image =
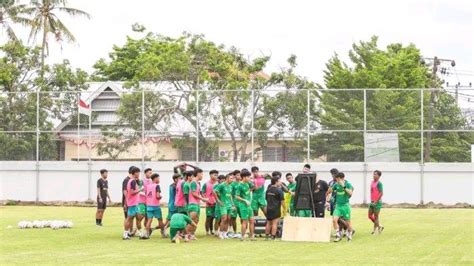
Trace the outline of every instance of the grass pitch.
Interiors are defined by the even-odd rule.
[[[345,239],[339,243],[303,243],[259,240],[255,242],[241,242],[237,239],[219,240],[214,237],[204,236],[203,219],[199,225],[198,236],[199,240],[191,243],[171,244],[169,239],[162,239],[156,234],[149,240],[139,240],[135,237],[130,241],[121,241],[123,216],[120,208],[107,208],[102,228],[95,225],[95,208],[67,207],[38,207],[8,206],[0,208],[0,260],[2,265],[21,263],[44,264],[84,264],[103,263],[152,264],[182,264],[186,263],[199,264],[314,264],[318,263],[337,264],[474,264],[474,209],[383,209],[381,218],[385,228],[383,234],[374,236],[370,235],[372,226],[366,215],[366,209],[353,209],[353,221],[357,231],[352,242],[348,243]],[[42,229],[17,229],[18,220],[44,220],[60,219],[74,221],[74,229],[54,230],[48,228]]]

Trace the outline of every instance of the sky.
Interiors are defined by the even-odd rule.
[[[323,71],[329,58],[337,52],[345,60],[353,42],[370,39],[373,34],[379,36],[379,45],[383,47],[390,43],[399,42],[405,44],[414,43],[426,57],[437,57],[455,60],[458,76],[452,75],[445,77],[452,84],[459,81],[464,85],[472,82],[474,69],[473,50],[473,17],[474,1],[384,0],[332,1],[274,0],[237,0],[218,1],[214,0],[178,0],[168,1],[136,0],[132,1],[116,0],[69,0],[68,5],[88,12],[93,17],[89,20],[82,18],[71,18],[60,16],[77,38],[77,44],[63,43],[57,45],[51,37],[49,63],[55,63],[67,58],[73,66],[83,68],[89,72],[93,71],[92,65],[100,58],[107,58],[114,44],[123,45],[127,35],[135,36],[130,26],[137,22],[143,25],[150,31],[177,38],[184,31],[204,35],[213,42],[237,47],[250,58],[265,55],[271,55],[271,61],[265,72],[269,73],[285,66],[288,55],[295,54],[298,59],[298,73],[316,82],[322,82]],[[27,38],[27,30],[20,30],[22,37]]]

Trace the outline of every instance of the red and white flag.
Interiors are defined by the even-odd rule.
[[[91,115],[91,106],[81,99],[80,98],[78,109],[79,109],[79,113],[82,114],[89,116]]]

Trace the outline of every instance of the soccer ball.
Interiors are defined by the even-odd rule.
[[[33,228],[42,228],[42,221],[34,220],[32,223]]]
[[[40,228],[44,228],[49,226],[47,226],[47,221],[40,221]]]
[[[20,221],[18,224],[18,228],[21,229],[25,229],[27,224],[27,221]]]
[[[45,228],[49,227],[54,230],[60,229],[63,228],[72,228],[74,224],[70,221],[54,220],[35,220],[31,222],[29,221],[22,221],[18,222],[18,225],[17,225],[19,229],[34,228]]]
[[[26,222],[26,227],[24,228],[33,228],[33,223],[29,221]]]
[[[56,230],[61,228],[61,222],[56,220],[52,221],[50,225],[51,229]]]
[[[66,228],[72,228],[73,227],[73,223],[70,221],[66,221]]]

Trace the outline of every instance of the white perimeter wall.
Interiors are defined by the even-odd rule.
[[[0,163],[0,200],[11,200],[34,201],[38,195],[39,201],[84,201],[90,198],[95,199],[96,195],[96,183],[99,176],[99,169],[106,168],[109,172],[109,190],[114,202],[121,202],[121,184],[131,164],[141,168],[150,167],[161,175],[161,184],[165,200],[168,198],[168,187],[171,182],[172,170],[176,162],[145,162],[144,166],[141,162],[91,162],[92,177],[89,183],[88,171],[89,167],[88,162],[39,162],[39,183],[36,182],[36,162],[4,161]],[[319,177],[327,181],[331,180],[329,170],[334,167],[346,173],[346,178],[356,187],[351,203],[362,203],[364,198],[369,199],[369,188],[372,177],[372,171],[377,169],[383,171],[382,180],[384,187],[384,194],[383,201],[387,203],[420,203],[422,190],[421,183],[421,166],[417,163],[367,163],[367,176],[364,178],[364,163],[311,163],[312,169],[317,172]],[[474,181],[474,163],[433,163],[424,165],[423,199],[425,203],[432,202],[445,204],[466,203],[473,204]],[[216,169],[223,173],[246,167],[251,168],[250,164],[240,163],[203,162],[198,164],[205,172],[204,182],[208,179],[208,170]],[[285,174],[291,171],[295,176],[302,168],[303,163],[258,163],[260,170],[266,172],[277,170]]]

